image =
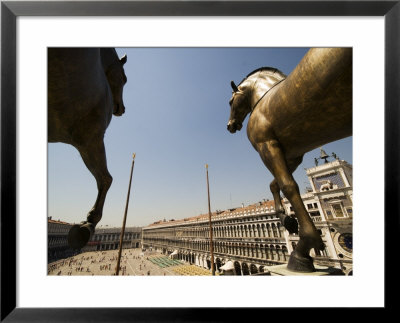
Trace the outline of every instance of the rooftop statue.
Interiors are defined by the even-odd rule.
[[[105,200],[107,192],[112,182],[112,178],[107,169],[106,153],[103,140],[106,129],[111,121],[112,115],[121,116],[125,110],[123,102],[123,88],[127,80],[123,67],[127,60],[126,56],[119,59],[114,48],[48,48],[48,142],[60,142],[72,145],[78,150],[86,166],[96,179],[98,191],[97,198],[93,207],[87,215],[87,219],[80,224],[72,227],[68,236],[69,246],[75,249],[79,249],[86,245],[93,233],[97,224],[101,219]]]
[[[230,101],[231,111],[227,128],[232,134],[241,129],[244,119],[250,114],[247,127],[247,137],[274,178],[270,185],[278,215],[287,230],[291,233],[298,233],[300,239],[288,262],[288,269],[299,272],[309,272],[316,271],[309,253],[311,249],[323,250],[325,246],[301,199],[298,186],[292,174],[302,161],[304,154],[327,143],[347,137],[352,135],[352,48],[314,48],[309,50],[294,70],[287,76],[275,68],[266,67],[258,69],[249,74],[237,87],[232,80],[233,93]],[[298,222],[293,218],[286,215],[280,199],[281,190],[291,204]]]

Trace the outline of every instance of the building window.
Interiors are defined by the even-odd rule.
[[[345,216],[343,212],[343,210],[340,204],[334,204],[333,203],[332,208],[334,211],[336,217],[341,218]]]
[[[273,237],[278,237],[278,233],[275,225],[274,222],[272,225]]]

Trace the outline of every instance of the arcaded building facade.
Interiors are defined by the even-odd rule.
[[[121,233],[121,227],[117,228],[103,228],[99,227],[101,228],[96,228],[95,233],[91,238],[87,244],[82,250],[82,252],[94,251],[111,250],[115,250],[119,248],[120,239]],[[122,248],[141,248],[141,235],[142,231],[141,227],[126,227],[123,238]]]
[[[273,201],[264,201],[249,206],[213,213],[212,218],[214,257],[215,266],[216,270],[228,261],[233,260],[236,275],[245,275],[263,272],[266,265],[274,265],[286,263],[288,259],[287,234],[276,215]],[[196,217],[175,221],[159,222],[143,228],[143,247],[150,248],[169,254],[176,250],[178,251],[178,258],[205,268],[211,268],[210,243],[210,236],[208,214],[204,214]]]
[[[266,266],[277,265],[287,263],[290,254],[296,246],[299,239],[298,235],[289,233],[282,225],[276,214],[273,201],[267,200],[247,206],[212,213],[212,220],[214,260],[216,270],[229,261],[233,261],[236,275],[251,275],[263,273]],[[306,170],[312,187],[306,194],[302,195],[303,201],[321,235],[326,247],[324,251],[317,254],[311,252],[316,264],[332,266],[340,268],[347,274],[352,274],[352,167],[347,162],[340,160],[335,160]],[[204,214],[194,217],[180,220],[160,221],[143,228],[142,232],[143,246],[167,254],[178,251],[178,258],[205,268],[211,268],[209,214]],[[287,213],[294,215],[291,204],[284,198],[283,203]]]
[[[75,254],[75,252],[69,248],[67,239],[69,230],[72,226],[71,224],[58,220],[54,220],[50,217],[48,217],[48,261],[49,263],[57,260],[71,256]]]

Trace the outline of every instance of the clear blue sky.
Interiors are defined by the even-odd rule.
[[[249,73],[255,69],[264,66],[276,67],[286,74],[290,73],[307,51],[307,48],[117,48],[120,57],[127,53],[128,60],[124,67],[128,80],[124,90],[125,114],[121,117],[114,117],[104,136],[109,170],[114,179],[106,199],[102,221],[97,225],[121,226],[125,207],[132,156],[135,151],[136,156],[127,222],[127,226],[144,226],[162,219],[180,219],[208,212],[205,163],[209,163],[210,194],[212,211],[251,204],[266,199],[273,199],[268,186],[273,177],[262,163],[260,158],[247,139],[246,132],[247,118],[241,131],[231,135],[226,129],[230,108],[228,103],[232,92],[229,81],[234,80],[237,84]],[[82,221],[94,203],[97,193],[95,179],[88,171],[75,148],[65,144],[48,144],[48,216],[75,224]],[[328,144],[323,147],[328,154],[335,152],[340,158],[352,163],[352,136],[343,140]],[[294,174],[302,193],[309,184],[303,168],[314,167],[314,157],[319,157],[319,148],[306,154],[303,161]]]

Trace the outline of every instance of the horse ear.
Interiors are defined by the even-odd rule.
[[[234,92],[238,92],[239,91],[237,87],[234,82],[235,81],[231,81],[231,86],[234,91]]]
[[[120,60],[120,61],[122,64],[123,66],[127,61],[127,55],[125,54]]]

